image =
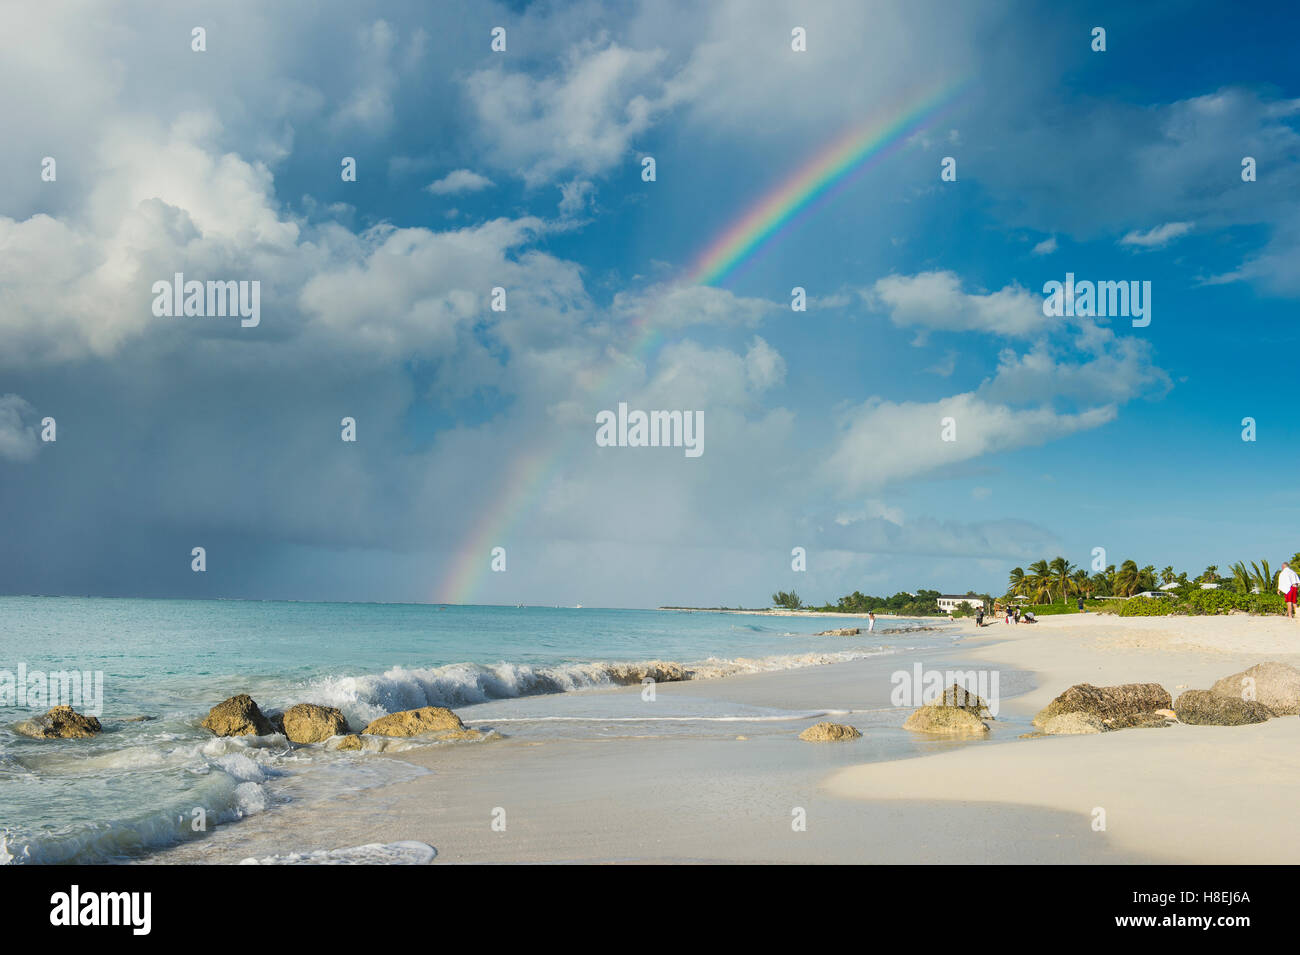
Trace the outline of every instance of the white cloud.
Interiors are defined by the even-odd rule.
[[[877,488],[911,477],[993,453],[1040,444],[1107,423],[1116,417],[1115,405],[1091,408],[1075,414],[1058,413],[1048,407],[1021,409],[990,402],[971,392],[932,402],[892,402],[874,398],[844,414],[840,437],[823,470],[827,480],[846,494]],[[956,440],[944,441],[942,419],[954,418]]]
[[[1036,244],[1032,250],[1032,254],[1038,256],[1051,254],[1057,250],[1058,244],[1055,236],[1051,236]]]
[[[427,190],[436,195],[446,195],[480,191],[494,185],[491,179],[467,169],[457,169],[427,186]]]
[[[1061,397],[1087,404],[1107,403],[1122,404],[1138,396],[1162,396],[1173,386],[1167,373],[1152,363],[1149,342],[1137,338],[1116,336],[1108,329],[1092,326],[1088,334],[1096,338],[1089,343],[1094,352],[1081,359],[1061,356],[1062,348],[1049,339],[1040,340],[1023,355],[1006,348],[1000,353],[996,374],[981,386],[978,393],[987,400],[1017,403],[1048,401]]]
[[[576,215],[584,211],[592,201],[595,191],[595,187],[593,183],[587,180],[576,179],[570,182],[561,184],[561,200],[559,204],[559,211],[562,216],[571,216]]]
[[[1178,238],[1190,232],[1193,228],[1193,222],[1169,222],[1145,231],[1134,230],[1129,232],[1119,240],[1119,244],[1123,246],[1134,247],[1142,249],[1151,249],[1163,247]]]
[[[395,118],[394,98],[404,74],[413,74],[419,65],[427,43],[427,33],[417,28],[407,35],[404,50],[393,26],[381,19],[360,28],[356,34],[356,50],[352,57],[351,92],[333,115],[331,122],[336,130],[343,132],[353,129],[360,129],[372,134],[388,131]]]
[[[911,276],[892,275],[875,282],[868,295],[869,300],[888,311],[893,324],[904,327],[914,326],[943,331],[979,331],[1006,337],[1025,337],[1043,333],[1045,320],[1042,311],[1042,299],[1015,283],[993,293],[970,293],[963,291],[960,277],[952,271],[930,271]]]
[[[786,368],[783,358],[762,338],[754,337],[743,355],[724,348],[708,348],[689,340],[667,346],[660,357],[656,373],[637,397],[651,406],[682,410],[694,408],[708,409],[753,407],[758,397],[784,380]]]
[[[729,290],[703,285],[684,286],[658,285],[643,291],[615,293],[610,311],[622,321],[650,324],[660,329],[682,329],[697,325],[715,325],[752,327],[778,312],[781,306],[763,299],[738,296]]]
[[[635,140],[678,101],[663,80],[666,54],[663,50],[636,50],[602,40],[577,44],[568,51],[558,74],[541,78],[497,68],[477,71],[467,78],[466,89],[474,109],[486,154],[503,170],[518,171],[529,185],[538,185],[566,172],[593,177],[628,159]]]
[[[958,354],[956,351],[948,350],[942,359],[926,369],[926,371],[937,375],[941,377],[950,377],[955,370]]]
[[[673,77],[670,88],[685,102],[690,116],[704,131],[769,141],[790,137],[792,128],[822,141],[848,124],[889,110],[881,104],[903,102],[917,94],[916,49],[925,49],[928,79],[936,83],[971,72],[980,49],[975,10],[959,4],[948,7],[940,21],[923,5],[903,3],[865,4],[851,0],[836,0],[792,6],[780,0],[719,0],[706,4],[684,4],[655,30],[643,25],[644,31],[666,47],[679,37],[699,37],[680,72]],[[791,52],[790,27],[797,24],[807,29],[808,53]],[[780,125],[771,122],[774,114],[783,117]],[[947,128],[935,134],[948,137]]]

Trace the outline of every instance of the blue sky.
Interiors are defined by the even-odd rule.
[[[0,168],[0,592],[634,605],[763,603],[779,587],[821,602],[852,590],[1001,590],[1010,567],[1059,554],[1085,565],[1098,545],[1109,557],[1189,570],[1299,551],[1293,468],[1294,311],[1300,291],[1300,101],[1293,67],[1296,15],[1271,5],[1150,4],[744,3],[361,3],[327,13],[311,3],[179,5],[148,15],[126,3],[21,11],[0,41],[3,88],[43,91],[3,98]],[[672,290],[710,241],[824,146],[899,95],[963,78],[968,92],[952,111],[763,247],[756,263],[708,290]],[[261,281],[262,324],[152,315],[150,285],[180,270],[189,278]],[[1152,282],[1152,324],[1043,317],[1042,285],[1066,276]],[[595,446],[595,414],[616,405],[704,411],[706,452]],[[632,317],[649,314],[660,344],[642,351]],[[507,491],[528,460],[546,463],[520,496]],[[488,543],[507,548],[507,571],[489,572]],[[341,416],[358,419],[358,442],[339,441]],[[956,416],[958,441],[941,443],[939,418]],[[958,181],[939,182],[941,157],[957,158]],[[487,306],[494,285],[509,289],[506,313]],[[813,300],[804,314],[788,308],[796,284]],[[207,548],[208,571],[191,572],[191,547]],[[357,182],[340,180],[341,157],[357,158]],[[789,569],[793,546],[808,549],[807,572]],[[657,182],[639,178],[644,154],[657,158]],[[792,27],[807,29],[808,51],[790,51]],[[1258,181],[1241,181],[1241,157],[1257,159]],[[507,28],[507,52],[490,50],[492,27]],[[58,441],[39,440],[44,416],[58,421]],[[1245,416],[1257,419],[1258,441],[1240,440]],[[57,159],[57,181],[41,181],[44,156]],[[190,49],[193,27],[207,30],[207,51]],[[1090,49],[1094,26],[1106,28],[1106,52]]]

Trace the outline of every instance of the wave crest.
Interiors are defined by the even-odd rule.
[[[506,662],[491,664],[460,663],[428,668],[393,667],[382,674],[325,678],[312,684],[318,702],[341,709],[356,726],[390,713],[427,706],[454,708],[496,700],[608,687],[640,684],[648,678],[658,683],[721,678],[750,673],[779,671],[859,659],[897,651],[881,648],[797,654],[757,658],[709,659],[694,663],[657,660],[630,662],[588,662],[545,666]]]

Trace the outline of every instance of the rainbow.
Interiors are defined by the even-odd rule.
[[[716,236],[698,255],[682,278],[657,293],[628,326],[633,357],[644,357],[663,339],[654,318],[665,296],[673,290],[696,285],[721,286],[761,259],[779,236],[786,234],[879,161],[900,149],[917,133],[933,125],[957,103],[968,84],[963,80],[917,93],[853,127],[825,146]],[[451,571],[440,583],[434,598],[439,603],[469,603],[490,568],[490,548],[504,544],[513,521],[527,511],[548,484],[562,456],[558,447],[529,450],[517,458],[496,497],[497,503],[471,530],[453,558]],[[603,374],[594,377],[591,392],[605,392],[621,364],[612,362]]]
[[[911,136],[932,124],[954,104],[965,83],[941,87],[913,99],[904,109],[883,118],[874,118],[849,130],[820,151],[725,230],[699,255],[685,280],[690,284],[714,285],[723,282],[776,235],[797,222],[881,160],[905,144]]]

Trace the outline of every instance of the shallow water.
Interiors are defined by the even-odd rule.
[[[101,716],[105,732],[91,740],[37,741],[13,732],[12,725],[62,700],[43,698],[0,707],[0,862],[113,861],[194,836],[199,829],[270,811],[285,802],[380,785],[424,771],[403,762],[290,745],[281,737],[216,739],[197,725],[212,704],[245,691],[267,712],[304,701],[338,706],[356,730],[383,713],[427,705],[456,706],[467,723],[526,738],[757,732],[822,713],[806,706],[757,706],[709,696],[663,700],[649,717],[640,694],[599,692],[629,678],[611,664],[660,660],[687,664],[699,678],[766,672],[952,645],[950,634],[906,631],[926,622],[879,619],[876,633],[849,637],[816,637],[817,630],[860,625],[858,620],[624,610],[69,598],[0,597],[0,675],[73,670],[103,674],[102,713],[90,701],[72,701],[76,709]]]

